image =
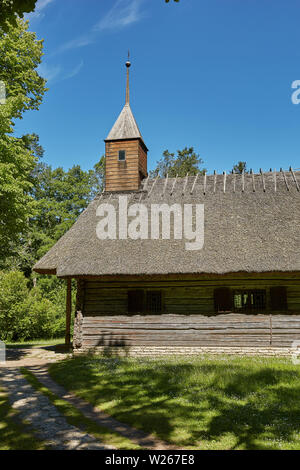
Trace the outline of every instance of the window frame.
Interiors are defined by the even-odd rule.
[[[118,153],[118,161],[122,162],[126,161],[126,150],[119,150]],[[120,158],[120,155],[121,153],[124,154],[124,158]]]
[[[162,291],[158,289],[154,289],[156,290],[147,290],[146,293],[146,297],[145,295],[146,302],[145,307],[147,312],[154,313],[154,314],[163,312],[163,302]],[[155,298],[155,296],[159,297],[158,301],[156,301],[157,306],[158,304],[158,309],[152,309],[152,304],[151,306],[149,305],[153,303],[153,298]],[[153,296],[151,300],[150,297]]]
[[[232,304],[234,313],[253,313],[263,311],[267,311],[267,289],[232,289]],[[241,307],[237,307],[235,298],[237,295],[241,295],[242,299]],[[257,295],[257,300],[250,298],[253,296]],[[246,303],[243,297],[245,296],[247,296]],[[261,298],[258,297],[261,296]]]
[[[128,314],[140,314],[138,313],[147,314],[160,314],[164,312],[163,294],[162,290],[158,289],[145,289],[138,288],[134,289],[127,289],[127,310]],[[159,296],[159,299],[157,303],[159,307],[158,309],[152,309],[150,305],[150,296],[154,294]],[[135,301],[140,307],[142,308],[134,308]],[[134,299],[135,294],[137,296],[137,300]]]

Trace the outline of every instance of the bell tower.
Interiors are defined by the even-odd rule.
[[[126,95],[125,104],[119,116],[105,140],[105,191],[136,191],[140,188],[141,180],[147,176],[147,149],[140,132],[132,112],[129,101],[129,70],[131,65],[128,52],[128,59],[125,64],[127,72]]]

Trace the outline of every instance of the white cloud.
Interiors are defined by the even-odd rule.
[[[74,77],[79,73],[82,68],[84,64],[83,60],[81,60],[81,62],[76,66],[67,74],[62,78],[65,79],[69,79]]]
[[[66,51],[71,49],[83,47],[88,45],[93,42],[93,39],[91,35],[86,35],[80,37],[76,39],[71,40],[63,44],[52,54],[50,55],[55,55]]]
[[[94,26],[94,30],[98,31],[107,30],[117,29],[125,27],[130,25],[140,20],[143,15],[141,9],[142,0],[117,0],[113,7],[109,10],[107,14]]]
[[[72,70],[68,71],[60,65],[50,65],[46,63],[40,64],[38,68],[38,72],[43,78],[47,79],[48,83],[58,82],[63,80],[70,79],[74,77],[79,73],[82,68],[84,63],[82,59],[79,64],[77,64]]]
[[[53,81],[55,79],[60,75],[61,71],[61,66],[59,65],[50,66],[45,63],[43,63],[39,65],[38,69],[38,73],[49,82]]]
[[[145,0],[116,0],[113,6],[94,26],[86,34],[62,44],[52,55],[54,55],[73,49],[83,47],[95,42],[97,34],[103,31],[108,30],[112,31],[114,30],[121,29],[137,22],[144,17],[144,13],[141,11],[141,7]],[[43,0],[48,1],[50,0]]]
[[[32,20],[41,19],[45,16],[45,13],[43,11],[47,6],[55,1],[56,0],[38,0],[35,6],[35,8],[34,12],[30,13],[25,15],[26,19]]]

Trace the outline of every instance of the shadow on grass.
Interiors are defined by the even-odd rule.
[[[6,360],[8,364],[12,361],[18,361],[24,358],[28,355],[28,350],[34,349],[38,349],[46,351],[53,351],[56,353],[66,352],[70,350],[63,345],[57,344],[59,345],[39,345],[32,343],[34,344],[18,345],[14,346],[10,345],[6,347]]]
[[[191,362],[177,361],[132,360],[125,358],[98,358],[87,356],[51,365],[50,371],[55,380],[120,420],[136,427],[155,434],[161,438],[179,445],[201,447],[201,441],[213,441],[223,442],[226,448],[264,449],[271,448],[280,448],[280,442],[284,443],[285,449],[290,444],[296,446],[295,434],[300,433],[300,374],[296,367],[291,364],[276,363],[268,365],[251,363],[251,361],[209,361],[201,360]]]

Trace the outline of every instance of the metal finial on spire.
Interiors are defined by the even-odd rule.
[[[131,63],[129,59],[130,58],[130,54],[128,50],[128,59],[125,64],[127,69],[127,76],[126,93],[126,99],[125,103],[128,104],[129,104],[129,68],[131,65]]]

